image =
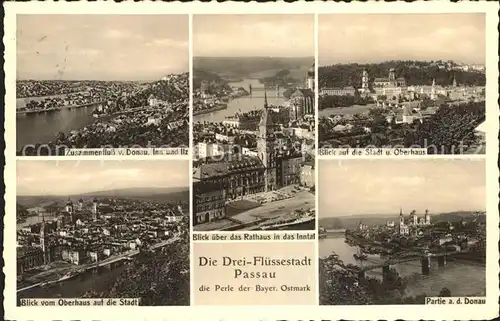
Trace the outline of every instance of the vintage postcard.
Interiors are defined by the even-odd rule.
[[[499,316],[499,140],[498,4],[493,2],[416,2],[289,3],[277,2],[263,6],[249,3],[109,2],[5,3],[4,27],[5,64],[4,153],[4,304],[6,320],[80,320],[84,321],[191,320],[311,321],[356,320],[468,320],[493,319]]]

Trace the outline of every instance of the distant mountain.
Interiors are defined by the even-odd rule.
[[[120,198],[141,199],[159,201],[187,201],[189,198],[189,187],[177,187],[175,188],[134,188],[120,189],[104,191],[92,192],[81,195],[84,197],[111,198]]]
[[[17,201],[18,205],[28,208],[38,207],[43,207],[52,205],[57,202],[66,201],[68,197],[66,196],[53,196],[47,195],[49,196],[17,196]]]
[[[369,226],[378,225],[384,225],[388,220],[397,221],[399,217],[399,214],[370,214],[368,215],[357,215],[336,217],[320,218],[319,223],[320,226],[328,229],[343,229],[341,228],[350,229],[357,228],[360,222]],[[474,212],[466,211],[455,211],[457,212],[441,213],[437,214],[435,213],[431,213],[431,221],[434,222],[448,221],[452,222],[459,221],[463,218],[472,217]],[[485,215],[479,215],[479,221],[481,222],[485,221]],[[417,213],[418,216],[422,216],[424,213]],[[404,213],[406,219],[408,217],[408,213]]]
[[[64,202],[70,197],[73,202],[77,202],[82,197],[85,199],[96,197],[97,198],[123,198],[149,200],[158,202],[165,201],[173,202],[180,201],[189,201],[189,187],[175,187],[173,188],[130,188],[102,191],[90,192],[81,194],[65,196],[61,195],[33,196],[18,196],[17,199],[18,204],[28,207],[41,206],[49,205],[55,202]]]
[[[273,74],[280,70],[286,69],[293,70],[306,70],[311,66],[314,61],[314,57],[299,57],[295,58],[283,57],[193,57],[193,67],[196,69],[201,69],[215,73],[227,80],[232,80],[244,78],[260,78],[272,75]],[[262,74],[266,71],[272,71],[270,75]]]
[[[210,83],[225,83],[221,78],[220,76],[215,73],[202,69],[193,69],[193,87],[196,88],[200,88],[201,84],[202,81],[206,81]]]

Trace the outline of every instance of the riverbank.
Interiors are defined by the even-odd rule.
[[[197,110],[193,110],[193,116],[201,115],[206,114],[212,113],[213,112],[222,110],[227,109],[227,104],[221,104],[221,105],[211,108],[207,109]]]
[[[87,273],[90,270],[96,270],[107,266],[120,265],[124,262],[131,260],[141,252],[138,250],[132,250],[108,258],[98,262],[84,264],[82,265],[74,265],[57,268],[53,268],[52,270],[43,271],[37,275],[32,276],[28,279],[17,283],[17,288],[17,294],[40,287],[44,287],[56,284],[62,284],[74,280],[80,275]],[[160,242],[150,247],[151,250],[156,250],[180,240],[180,236],[176,236],[170,239]],[[64,277],[69,275],[71,277]]]
[[[64,109],[80,108],[87,107],[94,105],[98,105],[104,103],[104,101],[99,101],[101,102],[95,102],[79,105],[62,106],[47,108],[43,109],[27,110],[18,110],[22,108],[20,108],[16,110],[16,114],[20,115],[25,114],[25,115],[30,114],[41,113],[45,112],[56,111]]]

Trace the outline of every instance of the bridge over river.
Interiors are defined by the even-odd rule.
[[[446,266],[446,258],[449,257],[471,254],[467,251],[462,251],[446,252],[442,252],[432,253],[408,253],[404,256],[392,257],[381,263],[376,263],[364,265],[355,269],[347,269],[353,273],[357,273],[359,278],[364,278],[367,271],[373,270],[377,269],[382,268],[382,274],[384,279],[388,276],[391,266],[404,263],[420,260],[422,275],[429,275],[431,270],[431,259],[437,259],[438,267],[442,268]]]
[[[75,277],[89,270],[96,274],[98,267],[105,267],[111,269],[116,265],[122,263],[122,261],[132,260],[132,259],[141,252],[138,250],[132,250],[125,252],[121,253],[97,262],[87,264],[71,266],[70,269],[64,272],[70,273],[74,273]],[[18,288],[16,292],[18,293],[42,286],[47,286],[53,284],[68,281],[73,277],[66,278],[62,277],[62,278],[57,275],[53,275],[51,280],[44,281]],[[150,250],[156,250],[175,242],[181,238],[177,235],[169,239],[155,244],[154,244],[149,247]]]

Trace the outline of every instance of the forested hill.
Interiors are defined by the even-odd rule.
[[[396,77],[405,77],[407,85],[431,85],[434,78],[437,85],[447,86],[453,84],[453,77],[455,77],[458,85],[480,86],[484,86],[486,82],[486,78],[484,73],[473,71],[454,70],[451,68],[438,68],[444,62],[408,61],[386,61],[386,62],[366,64],[339,64],[328,66],[319,67],[318,71],[319,75],[319,88],[332,87],[340,87],[353,86],[357,88],[361,88],[361,79],[363,69],[367,69],[371,83],[374,78],[383,77],[388,77],[389,69],[394,68],[396,71]]]
[[[280,70],[287,69],[291,71],[295,69],[302,69],[307,70],[314,61],[314,57],[193,57],[193,63],[194,69],[200,69],[218,74],[219,76],[228,81],[239,81],[244,78],[254,78],[259,79],[264,77],[273,75]]]
[[[172,74],[168,76],[166,80],[160,80],[153,83],[144,91],[145,97],[149,97],[150,94],[154,95],[156,98],[172,103],[182,101],[187,101],[189,98],[189,73],[183,73],[181,74]]]
[[[224,82],[219,75],[216,74],[212,72],[202,69],[194,68],[193,71],[193,85],[194,89],[200,88],[202,80],[203,81],[208,81],[209,83],[213,82],[220,83]]]

